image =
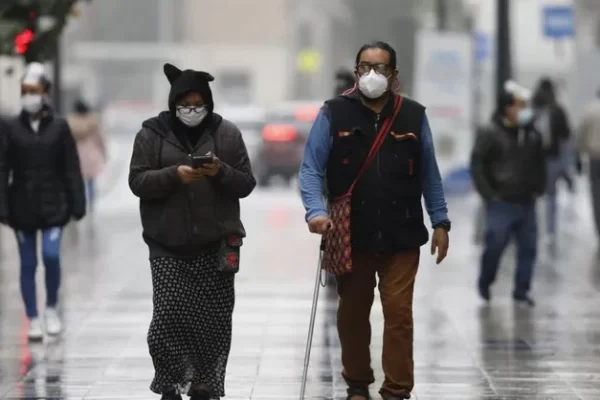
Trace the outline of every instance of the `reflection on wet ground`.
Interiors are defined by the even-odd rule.
[[[555,263],[544,261],[538,267],[534,294],[539,306],[529,311],[513,307],[510,298],[513,254],[508,253],[500,281],[494,288],[494,302],[488,307],[481,306],[474,291],[479,250],[469,242],[472,236],[469,204],[453,204],[452,252],[445,264],[436,267],[424,248],[415,297],[415,363],[417,384],[413,398],[421,400],[542,400],[600,399],[600,273],[590,227],[578,226],[578,235],[564,235],[559,259]],[[151,313],[151,291],[147,253],[141,240],[135,201],[103,210],[96,218],[93,231],[83,224],[70,230],[65,238],[63,309],[66,330],[62,338],[29,344],[18,288],[17,259],[7,253],[0,261],[0,399],[144,399],[159,398],[147,390],[153,371],[145,340]],[[244,217],[249,236],[244,246],[242,270],[238,276],[233,348],[228,369],[227,399],[291,399],[298,398],[317,257],[318,238],[306,233],[302,209],[294,193],[258,193],[244,202]],[[336,295],[331,288],[322,288],[306,398],[319,399],[345,398],[345,390],[340,374],[339,344],[335,324]],[[373,354],[378,383],[382,378],[379,364],[383,323],[379,304],[373,309]],[[1,240],[15,240],[5,230]],[[40,279],[40,299],[44,298]]]

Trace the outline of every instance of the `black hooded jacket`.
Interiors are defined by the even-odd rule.
[[[559,156],[561,149],[561,144],[571,139],[571,130],[568,116],[564,108],[557,102],[554,86],[549,80],[543,79],[534,95],[532,102],[537,114],[538,123],[539,129],[542,136],[546,153],[550,158],[555,158]]]
[[[504,122],[502,116],[496,114],[488,125],[479,130],[471,156],[471,172],[475,187],[481,196],[487,201],[500,200],[516,203],[531,203],[545,192],[546,176],[546,170],[545,155],[543,150],[541,136],[531,124],[524,127],[509,127]]]
[[[246,148],[239,129],[232,123],[212,112],[212,98],[201,92],[208,89],[208,82],[188,82],[184,85],[174,77],[168,107],[173,110],[177,100],[190,91],[200,92],[209,105],[210,113],[206,120],[194,131],[185,130],[170,111],[166,111],[144,122],[135,139],[129,174],[129,184],[133,193],[140,198],[140,209],[144,238],[150,249],[150,258],[165,256],[182,258],[195,257],[204,252],[216,248],[222,239],[230,235],[246,236],[241,220],[239,199],[248,196],[256,185]],[[190,155],[205,155],[210,151],[221,160],[221,168],[218,174],[190,184],[183,184],[176,170],[179,165],[190,165]],[[196,142],[190,150],[181,140],[183,134],[198,133]],[[197,71],[179,71],[184,82],[193,74],[198,78]],[[164,71],[169,75],[167,66]]]
[[[86,199],[77,150],[67,122],[54,114],[51,108],[47,107],[43,110],[38,131],[34,131],[31,127],[28,114],[24,112],[0,125],[0,222],[8,222],[11,227],[19,230],[30,231],[65,226],[72,218],[81,219],[85,215]]]

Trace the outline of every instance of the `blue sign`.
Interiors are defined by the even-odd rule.
[[[555,39],[574,37],[575,33],[575,20],[574,11],[572,6],[548,6],[543,8],[543,32],[545,37]]]
[[[482,32],[477,32],[474,34],[474,38],[475,58],[477,62],[483,62],[487,60],[490,56],[490,42],[489,38],[487,34]]]

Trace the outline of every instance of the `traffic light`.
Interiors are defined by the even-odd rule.
[[[73,14],[73,9],[78,0],[0,0],[0,55],[19,55],[24,57],[26,62],[38,61],[42,62],[54,59],[60,36],[69,16]]]
[[[30,49],[30,46],[35,39],[37,34],[37,21],[39,14],[39,4],[37,1],[17,0],[7,1],[3,0],[3,4],[0,8],[0,54],[13,55],[26,55]]]
[[[15,52],[19,55],[23,55],[27,53],[29,46],[35,37],[35,33],[30,29],[26,29],[15,37]]]

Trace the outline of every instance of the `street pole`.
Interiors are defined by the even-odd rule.
[[[510,32],[510,17],[509,0],[497,0],[497,40],[496,47],[497,51],[496,58],[496,97],[498,101],[500,95],[504,90],[504,84],[508,79],[512,78],[511,41]]]
[[[61,71],[62,63],[62,52],[61,39],[62,35],[59,35],[56,42],[55,56],[53,60],[53,67],[52,92],[53,106],[56,113],[61,114],[62,112],[62,69]]]
[[[436,0],[436,8],[437,26],[438,31],[446,31],[448,28],[448,5],[447,0]]]

